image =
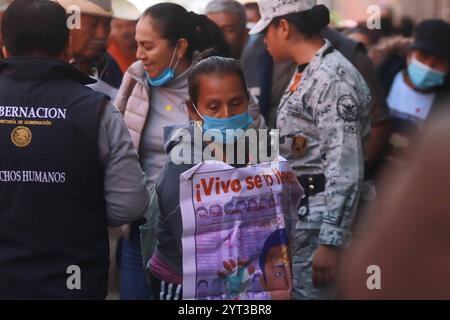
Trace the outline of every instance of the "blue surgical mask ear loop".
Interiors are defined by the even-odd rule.
[[[200,114],[196,106],[193,102],[190,102],[195,110],[196,112],[203,121],[204,121],[204,117]],[[202,132],[203,130],[203,129],[201,125],[200,126],[199,121],[194,121],[194,122],[198,127]]]
[[[192,101],[191,103],[193,106],[196,112],[200,117],[202,120],[206,120],[204,118],[199,112],[196,106]]]
[[[179,58],[172,69],[172,65],[175,58],[177,47],[178,49],[178,43],[174,50],[170,64],[160,75],[154,78],[150,77],[146,71],[146,76],[147,80],[152,87],[158,87],[162,86],[166,84],[170,81],[175,78],[176,67],[177,68],[180,62]]]

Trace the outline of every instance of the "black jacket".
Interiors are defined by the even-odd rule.
[[[98,126],[107,97],[86,87],[92,80],[67,64],[54,59],[23,57],[7,59],[0,62],[0,281],[0,299],[102,299],[106,297],[109,256],[109,249],[103,185],[104,175],[98,152]],[[81,271],[80,289],[76,288],[78,283],[73,265]]]

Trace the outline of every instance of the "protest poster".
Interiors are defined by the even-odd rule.
[[[219,161],[206,161],[180,175],[180,200],[183,223],[183,299],[218,300],[257,300],[290,299],[292,288],[290,241],[297,217],[297,210],[303,191],[296,177],[292,172],[286,160],[281,157],[272,162],[240,168],[235,168]]]

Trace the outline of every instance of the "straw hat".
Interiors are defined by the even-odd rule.
[[[71,6],[77,6],[81,9],[81,13],[86,14],[105,17],[110,17],[122,19],[127,20],[136,20],[140,18],[140,13],[136,7],[131,3],[125,0],[55,0],[60,4],[67,10]]]

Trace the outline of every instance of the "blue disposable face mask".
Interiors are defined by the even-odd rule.
[[[202,116],[199,112],[196,106],[192,104],[197,113],[203,120],[203,126],[202,128],[203,132],[210,130],[216,140],[214,142],[221,143],[235,143],[239,137],[237,132],[234,131],[236,130],[242,129],[241,135],[253,122],[252,118],[246,110],[244,113],[227,118],[218,118],[206,116],[207,115]]]
[[[409,77],[416,88],[423,90],[429,89],[444,84],[445,78],[445,73],[435,70],[417,60],[417,59],[413,58],[412,62],[408,65],[408,73]]]
[[[151,87],[160,87],[165,85],[173,79],[174,79],[175,75],[175,71],[178,65],[179,61],[178,59],[174,67],[172,69],[172,64],[174,60],[177,48],[176,46],[169,66],[158,76],[154,78],[150,77],[146,71],[145,73],[147,80]]]

